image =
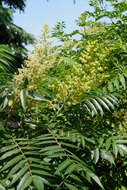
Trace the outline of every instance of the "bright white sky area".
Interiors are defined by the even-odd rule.
[[[69,32],[72,31],[75,27],[76,26],[75,21],[81,14],[84,10],[89,10],[89,7],[88,0],[76,0],[76,4],[73,4],[73,0],[48,0],[48,2],[45,0],[27,0],[26,3],[25,13],[19,13],[19,11],[16,11],[15,15],[14,13],[14,21],[17,25],[22,27],[23,28],[28,32],[34,34],[35,37],[38,37],[40,35],[41,31],[42,28],[45,23],[47,23],[51,29],[57,22],[62,21],[64,20],[66,24],[68,33]]]

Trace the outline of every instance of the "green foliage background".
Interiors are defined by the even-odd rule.
[[[0,44],[2,44],[6,45],[10,47],[12,51],[15,56],[15,66],[17,63],[17,67],[20,67],[21,65],[27,57],[27,54],[28,52],[26,48],[26,45],[31,44],[33,44],[34,40],[34,38],[32,35],[32,34],[27,33],[25,30],[18,26],[14,24],[13,19],[13,14],[16,10],[23,11],[24,11],[25,5],[25,0],[19,0],[21,1],[13,0],[0,0]]]
[[[0,141],[0,189],[19,190],[29,189],[48,190],[89,190],[93,189],[120,190],[126,190],[127,172],[127,145],[127,108],[126,88],[127,82],[127,41],[126,35],[127,33],[127,19],[126,15],[127,5],[126,1],[113,0],[102,1],[96,0],[91,0],[90,5],[93,11],[91,12],[84,12],[77,21],[77,25],[81,28],[76,30],[69,34],[64,33],[65,23],[58,23],[50,35],[49,30],[47,25],[44,26],[43,33],[35,47],[33,52],[18,71],[14,74],[12,63],[16,61],[4,46],[0,47],[0,63],[3,75],[10,76],[5,81],[1,81],[1,106],[0,119],[1,117],[0,130],[1,134]],[[60,40],[60,45],[55,45],[51,42],[54,37]],[[104,22],[106,17],[109,22]]]

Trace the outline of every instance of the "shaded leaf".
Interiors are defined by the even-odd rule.
[[[35,175],[32,177],[33,181],[33,182],[37,190],[44,190],[44,186],[43,179],[40,177]]]

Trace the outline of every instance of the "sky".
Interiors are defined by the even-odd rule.
[[[27,31],[27,32],[32,33],[37,39],[39,35],[40,36],[42,28],[45,23],[49,25],[50,29],[52,29],[55,24],[60,21],[65,21],[67,27],[67,31],[69,32],[73,30],[75,27],[76,26],[75,21],[81,14],[84,10],[89,10],[88,0],[77,0],[75,5],[74,3],[73,5],[73,0],[48,0],[48,2],[45,0],[27,0],[25,11],[24,13],[20,13],[18,10],[14,15],[14,23],[19,26],[23,28]]]

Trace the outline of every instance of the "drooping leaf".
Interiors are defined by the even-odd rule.
[[[8,104],[8,98],[6,96],[3,103],[3,105],[2,109],[5,109]]]
[[[88,175],[100,186],[103,190],[104,188],[98,177],[93,173],[92,172],[88,172]]]
[[[65,183],[64,183],[69,190],[78,190],[78,188],[71,184]]]
[[[31,175],[27,172],[21,179],[17,187],[17,190],[26,190],[24,189],[28,188],[32,181],[32,176],[29,176]]]
[[[97,147],[93,152],[92,150],[92,155],[91,156],[94,161],[95,165],[98,161],[99,159],[99,149]]]
[[[22,176],[27,172],[28,168],[24,165],[24,167],[19,170],[19,172],[14,175],[13,174],[13,178],[10,184],[9,185],[10,187],[18,181],[19,181],[19,178],[20,180]]]
[[[32,92],[28,92],[27,96],[31,99],[38,101],[50,102],[49,101],[49,100],[44,97],[41,96]]]
[[[22,107],[24,110],[25,112],[26,110],[26,89],[22,89],[20,92],[20,98]]]
[[[72,161],[68,159],[64,161],[58,166],[58,167],[56,171],[56,174],[58,174],[68,167],[72,162]]]
[[[32,178],[33,180],[34,186],[35,186],[37,190],[44,190],[44,186],[43,179],[40,177],[35,175],[34,174]]]
[[[120,75],[120,81],[124,89],[126,89],[126,84],[125,77],[122,75]]]
[[[8,162],[2,169],[2,171],[5,170],[10,167],[14,165],[21,160],[23,156],[21,155],[19,155],[15,157]]]
[[[102,159],[104,159],[110,162],[110,163],[115,165],[114,159],[111,153],[105,150],[101,150],[101,155]]]

